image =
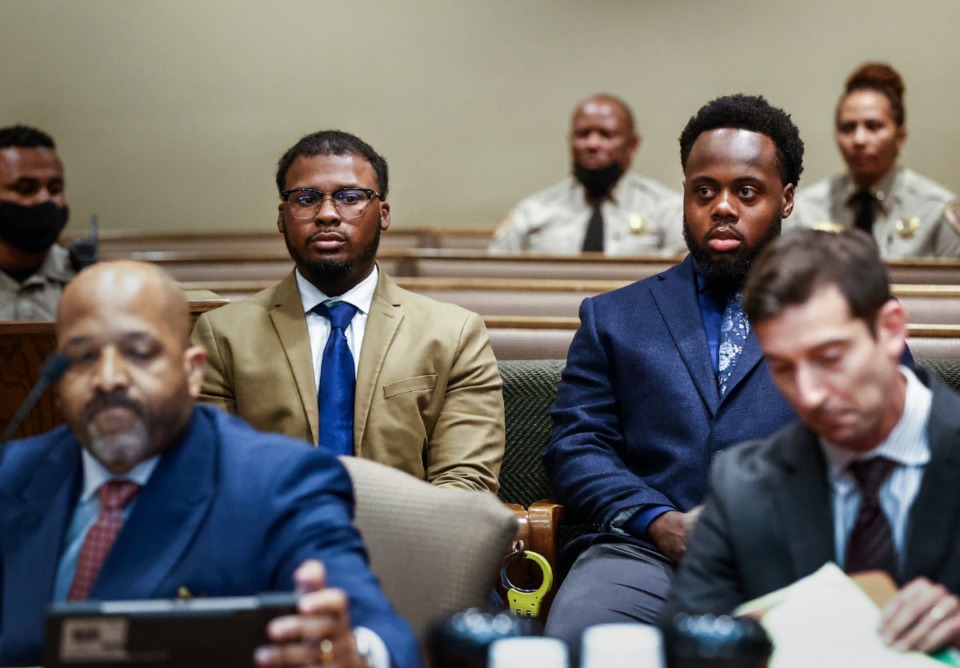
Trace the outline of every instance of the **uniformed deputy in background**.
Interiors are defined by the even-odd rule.
[[[64,172],[52,138],[38,129],[23,125],[0,128],[0,320],[53,320],[62,291],[75,272],[70,262],[68,251],[55,244],[67,222],[68,214],[64,190]]]
[[[573,165],[571,176],[559,183],[520,201],[497,230],[489,248],[493,251],[525,251],[554,254],[576,254],[584,251],[620,255],[685,252],[681,221],[682,205],[680,195],[654,180],[627,172],[642,140],[635,129],[632,112],[622,100],[610,95],[594,95],[578,105],[574,112],[569,140]]]
[[[904,84],[897,71],[885,63],[866,63],[850,74],[836,112],[836,142],[848,169],[847,173],[831,177],[799,190],[795,199],[794,224],[811,227],[836,225],[857,227],[873,234],[885,259],[898,259],[918,257],[955,257],[960,255],[960,204],[955,195],[935,182],[896,164],[899,153],[908,135],[905,123]]]

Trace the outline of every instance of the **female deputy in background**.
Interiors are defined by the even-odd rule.
[[[955,195],[940,185],[906,168],[897,166],[897,158],[907,137],[903,80],[893,68],[883,63],[866,63],[850,74],[836,111],[836,143],[847,166],[847,172],[820,181],[797,192],[792,224],[813,227],[842,225],[861,228],[873,235],[885,260],[919,257],[960,257],[960,204]]]

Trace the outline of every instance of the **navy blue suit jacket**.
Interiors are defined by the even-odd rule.
[[[293,570],[308,557],[323,561],[330,586],[344,589],[350,598],[352,624],[373,629],[385,642],[396,666],[419,666],[415,638],[381,592],[375,576],[369,571],[361,538],[352,523],[353,493],[349,475],[333,455],[287,437],[258,432],[238,419],[211,407],[196,407],[185,439],[164,455],[137,499],[91,592],[91,599],[114,600],[176,597],[179,587],[186,586],[196,596],[250,595],[265,591],[291,591]],[[44,435],[9,444],[0,472],[0,665],[38,665],[43,637],[43,615],[52,597],[55,574],[65,535],[82,486],[81,446],[65,426]]]
[[[580,310],[581,325],[572,342],[553,413],[554,427],[552,440],[544,455],[545,468],[558,498],[577,519],[593,524],[593,531],[572,543],[569,549],[575,554],[594,542],[622,540],[650,544],[646,539],[610,533],[610,522],[625,510],[650,504],[666,505],[687,512],[706,498],[709,463],[717,453],[744,440],[763,438],[794,419],[794,414],[773,383],[753,332],[736,364],[728,393],[721,399],[699,307],[693,261],[690,257],[664,272],[621,289],[584,300]]]

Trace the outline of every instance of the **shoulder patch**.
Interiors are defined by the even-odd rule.
[[[948,203],[945,209],[945,216],[947,219],[957,232],[960,232],[960,200],[953,200],[952,202]]]

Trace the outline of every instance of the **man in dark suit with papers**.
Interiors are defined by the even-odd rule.
[[[776,385],[796,411],[800,420],[766,439],[741,445],[720,457],[712,469],[710,494],[678,573],[663,616],[667,622],[678,612],[728,613],[739,604],[789,585],[833,560],[850,573],[880,569],[890,574],[900,589],[882,611],[880,634],[886,643],[900,650],[930,651],[960,643],[960,411],[960,398],[933,376],[899,365],[907,333],[904,306],[894,299],[875,243],[864,232],[849,230],[836,234],[805,229],[788,233],[757,260],[745,288],[744,307],[758,337]]]

